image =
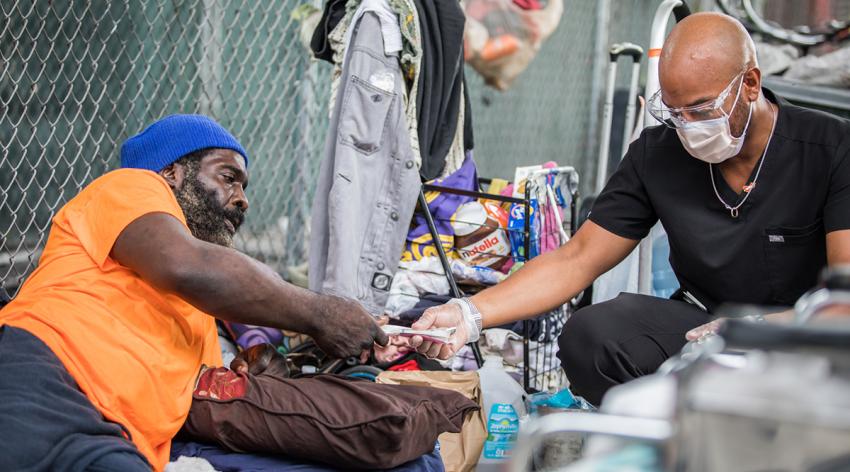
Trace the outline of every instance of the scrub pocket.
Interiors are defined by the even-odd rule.
[[[394,92],[389,92],[373,85],[355,76],[352,76],[345,90],[345,97],[340,114],[338,138],[341,143],[351,147],[362,154],[369,155],[376,153],[381,149],[384,131],[386,126],[390,108],[395,96]]]
[[[791,305],[804,293],[816,284],[820,272],[826,265],[825,233],[821,219],[804,227],[770,227],[765,230],[764,242],[766,266],[768,271],[768,277],[774,300],[778,303]]]

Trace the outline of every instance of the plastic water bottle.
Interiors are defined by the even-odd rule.
[[[504,470],[507,465],[511,450],[515,444],[519,429],[520,421],[526,414],[524,399],[525,393],[522,387],[508,374],[504,370],[501,356],[486,356],[484,365],[478,370],[483,398],[486,425],[488,434],[476,471],[497,471]]]
[[[669,262],[670,247],[668,238],[666,233],[663,233],[654,238],[652,245],[652,287],[654,296],[664,298],[669,298],[679,287],[679,282]]]

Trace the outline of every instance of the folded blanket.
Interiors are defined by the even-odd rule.
[[[266,452],[319,462],[336,467],[375,470],[395,467],[431,452],[438,436],[444,432],[459,432],[467,413],[478,410],[478,405],[460,394],[449,390],[417,386],[383,385],[361,380],[327,374],[291,379],[265,373],[257,375],[237,373],[225,368],[207,369],[200,377],[184,431],[191,439],[215,443],[235,452]]]

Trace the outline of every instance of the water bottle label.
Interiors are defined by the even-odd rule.
[[[483,457],[487,459],[501,459],[509,457],[511,451],[517,438],[517,434],[519,430],[519,419],[514,407],[510,404],[493,404],[487,422],[488,436],[484,446]]]

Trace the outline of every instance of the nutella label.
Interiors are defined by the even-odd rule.
[[[473,265],[488,267],[497,263],[504,261],[504,257],[510,254],[510,244],[504,230],[501,229],[488,234],[483,238],[471,244],[469,244],[458,249],[461,256]]]

